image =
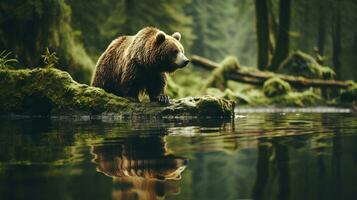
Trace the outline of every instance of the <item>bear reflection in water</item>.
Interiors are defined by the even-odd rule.
[[[164,199],[167,194],[179,193],[179,189],[175,181],[181,179],[181,175],[187,164],[188,160],[184,158],[175,156],[169,153],[166,147],[166,143],[164,137],[135,137],[133,138],[127,138],[117,141],[114,143],[106,143],[92,146],[92,152],[94,156],[93,162],[97,165],[97,171],[113,178],[114,187],[113,190],[113,199],[137,199],[144,200]]]

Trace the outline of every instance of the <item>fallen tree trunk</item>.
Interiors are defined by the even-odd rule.
[[[256,85],[262,86],[266,80],[270,78],[277,77],[287,82],[292,86],[296,88],[314,87],[323,88],[348,88],[350,85],[350,83],[345,81],[328,80],[318,79],[311,79],[280,74],[253,69],[249,70],[245,69],[239,69],[235,71],[227,74],[226,73],[225,77],[230,80]],[[192,64],[203,68],[207,70],[213,70],[219,67],[220,64],[203,57],[194,55],[190,59]]]

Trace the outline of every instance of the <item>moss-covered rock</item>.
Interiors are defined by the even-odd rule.
[[[353,82],[351,82],[351,84],[348,88],[341,91],[340,100],[343,103],[350,103],[357,102],[357,84]]]
[[[281,95],[284,95],[290,92],[291,90],[290,84],[287,82],[279,78],[275,77],[276,78],[271,78],[265,81],[263,86],[263,90],[264,94],[268,97],[273,97]]]
[[[219,67],[212,72],[206,83],[205,88],[208,88],[213,87],[221,89],[223,91],[226,87],[227,89],[227,79],[225,76],[233,71],[235,71],[239,69],[240,67],[239,62],[237,58],[233,56],[228,56],[221,62],[220,67]]]
[[[36,115],[54,115],[95,114],[112,113],[127,116],[131,115],[140,116],[150,115],[159,117],[164,116],[184,116],[189,115],[201,117],[201,116],[230,117],[233,113],[233,103],[219,98],[207,96],[198,98],[186,98],[178,100],[174,100],[168,105],[161,105],[157,103],[136,103],[128,101],[127,99],[110,94],[99,88],[93,87],[75,82],[68,73],[54,68],[37,68],[32,70],[26,69],[22,70],[0,69],[0,114],[6,114],[13,113],[17,114]]]
[[[325,66],[321,66],[313,57],[300,51],[297,51],[293,53],[282,63],[277,72],[279,73],[296,76],[301,76],[309,78],[310,78],[333,79],[336,75],[334,71],[330,68]]]
[[[239,92],[234,92],[230,89],[228,88],[223,91],[222,91],[217,88],[207,88],[205,93],[209,95],[213,96],[230,100],[234,102],[238,105],[241,105],[250,104],[250,100],[246,95]]]
[[[231,116],[234,108],[234,104],[232,101],[228,101],[217,97],[207,95],[202,97],[188,97],[176,100],[173,100],[172,105],[164,108],[162,112],[164,115],[185,116],[196,116],[194,115],[203,116]]]

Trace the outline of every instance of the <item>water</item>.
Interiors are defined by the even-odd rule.
[[[189,119],[185,120],[118,120],[44,119],[1,119],[0,126],[0,199],[6,199],[161,199],[226,199],[230,200],[251,199],[357,199],[357,114],[343,113],[246,113],[238,114],[233,121]]]

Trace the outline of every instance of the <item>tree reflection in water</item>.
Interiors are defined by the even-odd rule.
[[[91,151],[94,156],[92,162],[96,164],[97,171],[113,178],[114,187],[112,193],[113,199],[143,199],[147,200],[158,199],[162,199],[169,194],[174,194],[179,192],[179,188],[175,182],[181,179],[181,174],[184,170],[188,162],[186,158],[176,156],[170,153],[166,147],[166,142],[164,137],[154,136],[156,137],[131,137],[116,140],[112,143],[108,141],[101,144],[93,145]]]

